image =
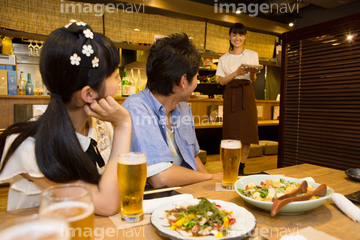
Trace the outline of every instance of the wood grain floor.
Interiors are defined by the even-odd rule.
[[[245,170],[244,169],[245,174],[255,173],[258,172],[265,171],[271,169],[277,168],[277,155],[272,155],[268,156],[264,156],[260,157],[250,158],[247,160]],[[221,165],[219,155],[208,155],[207,157],[207,161],[205,165],[205,166],[210,173],[213,173],[222,171],[221,169]],[[6,211],[7,203],[8,190],[8,186],[0,186],[0,211]]]

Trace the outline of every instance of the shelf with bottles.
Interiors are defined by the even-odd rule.
[[[118,70],[123,72],[122,76],[122,80],[119,84],[118,92],[116,93],[116,97],[127,97],[133,94],[137,94],[139,91],[143,90],[145,84],[144,83],[142,77],[141,79],[141,74],[140,69],[135,69],[135,72],[133,68],[130,69],[130,74],[128,74],[128,68],[123,68],[123,70],[120,69]]]

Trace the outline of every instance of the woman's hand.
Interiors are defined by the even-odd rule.
[[[240,75],[244,75],[248,73],[249,71],[249,69],[247,68],[245,68],[240,65],[236,71],[235,72],[235,77]]]
[[[131,120],[130,115],[126,109],[116,102],[116,101],[113,97],[109,96],[105,97],[107,98],[102,98],[98,101],[94,101],[90,104],[84,106],[84,109],[87,115],[93,117],[100,119],[99,120],[111,122],[114,127],[119,126],[125,123],[131,123]]]

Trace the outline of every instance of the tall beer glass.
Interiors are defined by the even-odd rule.
[[[54,217],[66,219],[70,226],[68,233],[71,237],[72,240],[89,240],[93,239],[94,221],[94,208],[91,193],[91,189],[85,185],[81,184],[65,184],[67,185],[62,185],[51,187],[43,191],[41,198],[40,210],[39,211],[40,216],[49,217]]]
[[[71,240],[67,233],[69,226],[67,221],[61,219],[49,218],[39,218],[35,215],[29,218],[27,217],[19,219],[12,222],[8,222],[3,226],[0,227],[0,239],[5,240],[42,240]]]
[[[223,176],[222,183],[222,187],[228,189],[234,189],[234,185],[238,178],[238,171],[240,163],[241,151],[241,142],[238,140],[222,140],[221,142],[220,153],[220,159],[222,164]]]
[[[120,192],[121,197],[120,208],[121,217],[122,221],[129,222],[140,222],[143,218],[143,197],[147,175],[146,159],[146,155],[143,153],[131,152],[119,155],[117,170],[118,176],[118,181]]]

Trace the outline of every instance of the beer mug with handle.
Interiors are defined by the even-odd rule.
[[[121,198],[120,207],[120,212],[122,221],[127,222],[140,222],[143,218],[143,197],[147,175],[146,157],[145,153],[131,152],[129,153],[120,154],[118,160],[117,172],[118,174],[118,181]]]
[[[220,158],[223,172],[222,187],[228,189],[234,189],[234,185],[238,178],[238,171],[240,163],[241,151],[241,142],[238,140],[223,140],[221,141],[220,152]]]
[[[88,186],[81,184],[67,184],[50,187],[42,192],[39,215],[45,217],[55,217],[61,219],[65,219],[69,224],[69,229],[68,233],[72,240],[89,240],[93,239],[94,229],[94,208],[92,200],[91,190]]]

